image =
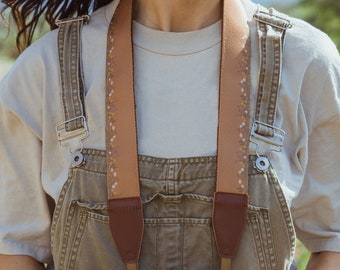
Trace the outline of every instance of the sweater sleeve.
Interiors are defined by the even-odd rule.
[[[297,197],[293,202],[292,208],[292,212],[298,237],[306,246],[311,252],[330,251],[340,252],[340,154],[340,58],[337,50],[329,40],[324,38],[318,40],[322,43],[319,48],[324,47],[318,52],[316,49],[314,59],[306,71],[302,93],[302,101],[305,107],[305,111],[309,130],[308,139],[308,160],[303,185]]]
[[[50,256],[50,238],[49,234],[50,220],[50,215],[45,193],[42,186],[41,177],[41,155],[42,144],[41,140],[42,134],[41,128],[42,110],[42,90],[44,86],[42,65],[39,63],[39,59],[33,50],[28,49],[17,61],[14,66],[0,84],[0,254],[15,255],[29,255],[42,262],[47,262]]]

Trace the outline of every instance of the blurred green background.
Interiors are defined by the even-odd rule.
[[[330,36],[337,46],[338,50],[340,47],[340,0],[252,0],[256,2],[268,7],[272,6],[279,10],[284,12],[292,16],[304,19],[325,32]],[[0,18],[0,79],[11,66],[18,54],[15,43],[15,29],[8,29],[8,18]],[[299,270],[305,269],[310,254],[299,241],[297,244],[296,260],[298,264]],[[48,27],[42,22],[35,37],[36,39],[47,31],[48,31]]]

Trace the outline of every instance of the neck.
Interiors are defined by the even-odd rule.
[[[221,0],[134,0],[134,19],[145,26],[162,31],[179,32],[192,31],[200,29],[210,25],[221,19],[221,10],[222,4]]]

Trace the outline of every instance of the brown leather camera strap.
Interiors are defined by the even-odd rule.
[[[117,8],[109,27],[107,45],[106,88],[106,134],[108,210],[110,219],[110,228],[121,256],[128,269],[137,269],[137,265],[141,247],[144,225],[142,204],[140,194],[137,140],[134,91],[133,62],[132,31],[132,0],[122,0]]]
[[[221,57],[219,118],[216,191],[214,200],[213,223],[218,250],[222,260],[222,269],[230,269],[230,258],[235,254],[245,226],[248,200],[247,191],[248,146],[249,128],[249,101],[248,76],[249,56],[248,43],[249,31],[246,15],[239,0],[223,0],[223,17]],[[129,269],[136,269],[140,252],[143,233],[143,213],[140,195],[136,119],[134,93],[132,29],[132,0],[121,0],[110,24],[107,45],[106,100],[106,131],[108,207],[110,219],[110,227],[117,246],[123,260],[127,265]]]
[[[213,217],[213,224],[218,252],[222,260],[222,264],[221,269],[230,269],[231,265],[231,258],[235,255],[245,228],[247,214],[248,198],[247,194],[248,186],[249,110],[249,71],[249,29],[245,12],[241,2],[236,0],[223,0],[223,7],[222,34],[220,77],[219,116],[218,142],[217,153],[217,168],[216,191],[214,198]]]

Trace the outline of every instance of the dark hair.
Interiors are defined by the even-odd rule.
[[[16,38],[16,44],[20,52],[32,43],[33,36],[39,21],[41,18],[45,19],[52,29],[56,28],[55,24],[55,20],[60,19],[87,14],[89,14],[95,10],[113,1],[114,0],[59,0],[55,1],[47,0],[0,0],[0,2],[5,6],[0,10],[1,15],[4,15],[4,11],[8,9],[10,10],[10,14],[18,30]]]

